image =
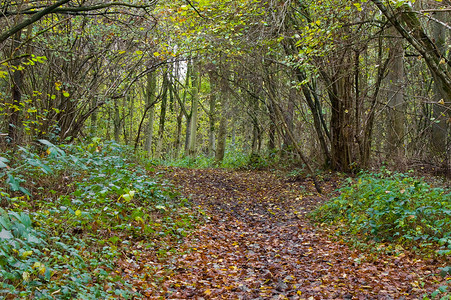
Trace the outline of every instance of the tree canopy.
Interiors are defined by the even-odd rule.
[[[94,135],[144,147],[149,154],[156,157],[180,155],[184,135],[186,154],[215,153],[232,145],[249,154],[264,155],[265,151],[275,151],[301,161],[311,170],[316,166],[325,166],[338,170],[350,171],[365,168],[380,160],[403,165],[427,159],[442,167],[449,161],[449,134],[451,77],[449,55],[449,3],[445,1],[294,1],[259,0],[145,1],[110,2],[61,0],[57,1],[2,1],[0,21],[3,29],[0,35],[3,131],[6,135],[4,143],[19,144],[43,137],[59,140],[81,138]],[[149,92],[145,87],[148,76],[157,83]],[[159,133],[152,144],[149,138],[157,128]]]

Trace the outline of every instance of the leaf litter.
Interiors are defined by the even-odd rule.
[[[139,255],[121,261],[123,275],[132,280],[135,290],[148,299],[421,299],[425,293],[431,293],[448,280],[437,275],[442,264],[435,260],[426,261],[405,251],[398,255],[374,254],[352,249],[333,235],[333,229],[313,226],[304,215],[326,199],[315,192],[313,182],[307,179],[291,182],[269,171],[237,171],[217,169],[194,169],[172,168],[165,170],[165,176],[180,188],[181,193],[190,198],[195,205],[204,211],[207,217],[205,223],[185,238],[182,244],[168,246],[173,251],[168,255],[159,258],[157,249],[147,249],[140,244],[134,245]],[[326,190],[332,191],[338,184],[336,178],[321,183]]]

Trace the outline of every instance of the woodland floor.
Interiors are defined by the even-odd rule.
[[[264,171],[237,171],[213,169],[198,170],[174,168],[165,171],[166,176],[196,205],[203,209],[209,217],[205,224],[198,228],[177,247],[178,254],[159,260],[150,252],[146,255],[145,249],[136,249],[142,252],[139,258],[124,263],[127,276],[134,279],[136,289],[148,299],[345,299],[421,299],[425,293],[430,293],[445,282],[438,274],[439,261],[423,260],[406,252],[397,256],[377,255],[352,249],[334,236],[332,229],[315,227],[304,215],[324,199],[315,192],[312,182],[308,180],[291,182],[286,178]],[[336,177],[322,183],[322,189],[332,191],[338,184]],[[138,278],[136,274],[149,274]]]

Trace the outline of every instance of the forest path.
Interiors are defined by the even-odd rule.
[[[327,229],[317,229],[303,216],[321,199],[315,194],[312,181],[290,182],[267,171],[237,171],[213,169],[198,170],[175,168],[167,171],[165,176],[181,188],[181,192],[190,199],[210,216],[209,220],[186,239],[182,248],[190,250],[170,262],[173,272],[163,280],[161,289],[147,295],[159,295],[167,299],[334,299],[418,299],[426,292],[432,292],[442,279],[433,275],[437,271],[437,267],[408,255],[401,255],[397,257],[380,255],[376,258],[371,254],[351,249],[342,242],[329,238]],[[330,185],[336,185],[333,179],[321,185]]]

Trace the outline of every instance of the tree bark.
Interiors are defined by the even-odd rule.
[[[162,100],[161,105],[159,122],[158,139],[155,154],[156,157],[161,158],[162,156],[163,145],[164,137],[165,123],[166,119],[167,103],[167,94],[169,81],[167,76],[168,76],[167,72],[163,73],[162,94],[161,98]]]
[[[21,120],[20,120],[22,91],[23,87],[23,70],[18,69],[20,65],[21,61],[19,58],[14,61],[14,65],[17,69],[15,69],[12,78],[12,105],[10,117],[8,127],[8,139],[10,143],[15,144],[19,144],[21,139]],[[19,45],[21,40],[21,35],[22,31],[20,30],[16,32],[14,41],[12,44],[12,49],[11,53],[15,53],[16,49]]]
[[[197,64],[193,62],[193,67],[191,75],[191,87],[190,91],[192,103],[191,114],[191,120],[189,129],[190,133],[188,151],[188,156],[195,157],[196,153],[197,143],[197,130],[198,120],[199,98],[200,74],[197,68]]]
[[[424,29],[413,10],[408,4],[404,4],[398,9],[394,10],[383,4],[381,0],[371,0],[388,19],[405,39],[418,51],[425,61],[433,77],[436,84],[436,88],[444,100],[445,106],[448,111],[448,115],[451,116],[451,84],[450,61],[440,53],[437,46],[426,34]],[[399,15],[394,14],[394,11],[399,13]]]
[[[152,72],[147,74],[146,95],[146,107],[150,106],[149,111],[149,118],[146,129],[146,139],[144,149],[145,152],[151,155],[152,151],[153,130],[155,115],[155,105],[156,79],[156,72]]]
[[[397,38],[396,30],[391,30],[391,35],[395,36],[396,40],[389,43],[391,46],[389,50],[389,64],[390,68],[387,77],[387,89],[386,94],[388,102],[387,105],[387,136],[386,153],[388,160],[399,165],[402,161],[405,155],[404,150],[404,144],[405,126],[404,122],[405,118],[404,109],[405,111],[404,90],[404,51],[401,39]]]
[[[208,112],[209,118],[209,133],[208,138],[209,142],[208,151],[208,156],[213,157],[214,157],[216,149],[216,141],[215,137],[216,133],[216,129],[215,125],[216,119],[216,93],[218,88],[216,75],[212,73],[211,71],[209,75],[210,79],[210,85],[209,114]]]
[[[328,81],[328,93],[331,104],[331,118],[330,122],[331,138],[331,165],[333,169],[345,172],[351,171],[354,167],[354,153],[353,148],[354,142],[352,118],[352,92],[351,94],[352,83],[350,79],[350,74],[348,74],[346,68],[340,66],[340,70]],[[343,54],[347,57],[343,59],[349,59],[348,54]]]
[[[435,81],[433,86],[434,98],[434,104],[432,104],[432,114],[434,118],[432,125],[432,155],[441,159],[448,157],[447,152],[449,151],[448,147],[448,137],[449,127],[447,123],[448,119],[446,116],[447,107],[441,103],[445,101],[441,93],[440,83]],[[445,57],[447,49],[446,38],[447,40],[447,32],[441,24],[437,23],[433,23],[433,28],[432,29],[434,40],[438,50],[443,57]],[[440,21],[447,22],[449,18],[449,12],[436,12],[434,16]]]
[[[228,99],[227,94],[228,84],[226,75],[223,75],[221,80],[220,95],[221,114],[220,116],[217,141],[217,147],[215,157],[215,162],[218,166],[223,161],[225,154],[226,145],[227,129],[227,113]]]

